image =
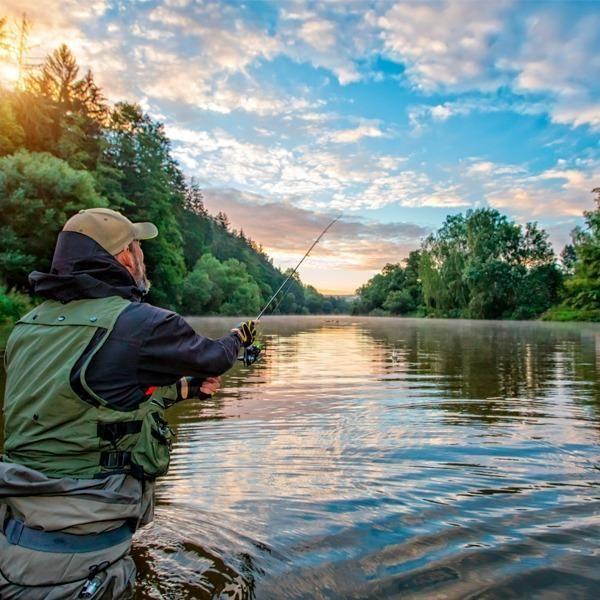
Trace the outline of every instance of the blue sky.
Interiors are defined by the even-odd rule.
[[[480,206],[493,206],[522,223],[535,219],[546,228],[559,251],[584,209],[592,207],[591,187],[600,186],[600,2],[590,1],[568,2],[339,2],[196,2],[177,0],[127,2],[52,0],[43,3],[5,0],[3,14],[16,16],[25,9],[34,23],[31,40],[37,54],[46,52],[65,40],[83,65],[92,68],[110,100],[134,100],[164,123],[180,165],[202,185],[210,211],[226,210],[233,224],[263,244],[278,265],[289,266],[299,257],[331,215],[343,212],[344,218],[302,270],[303,279],[325,291],[350,292],[388,262],[398,262],[449,214]]]

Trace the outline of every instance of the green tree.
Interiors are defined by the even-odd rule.
[[[407,289],[403,289],[399,290],[394,290],[389,292],[383,304],[383,308],[392,314],[396,315],[399,314],[406,314],[415,308],[414,307],[413,300],[410,293]]]
[[[200,315],[204,314],[251,315],[255,314],[259,311],[262,300],[259,287],[255,280],[249,274],[244,264],[232,258],[222,262],[208,252],[198,260],[192,272],[188,274],[184,282],[182,308],[186,313]]]
[[[430,236],[424,244],[421,255],[420,272],[425,303],[430,311],[441,316],[481,318],[533,317],[545,310],[557,300],[561,277],[546,231],[539,229],[535,223],[529,223],[523,228],[495,210],[486,208],[469,211],[464,215],[449,216],[438,232]],[[534,283],[536,292],[529,289]]]
[[[25,133],[20,123],[18,122],[10,95],[3,92],[0,96],[0,156],[11,154],[24,145]]]
[[[33,137],[43,146],[30,149],[49,151],[66,160],[76,168],[95,168],[101,157],[104,144],[104,133],[103,129],[108,117],[108,109],[106,101],[89,70],[84,76],[79,75],[80,67],[67,45],[63,44],[49,56],[38,71],[30,76],[23,100],[27,103],[28,96],[32,95],[39,100],[36,104],[36,118],[43,124],[44,134]]]
[[[90,173],[72,168],[67,162],[46,153],[32,153],[22,150],[12,155],[0,158],[0,277],[10,286],[25,288],[29,271],[35,268],[40,269],[49,268],[57,234],[70,216],[81,209],[108,205],[107,201],[96,191],[94,178]]]
[[[575,247],[571,244],[567,244],[563,249],[560,256],[562,266],[564,272],[568,275],[573,275],[575,265],[577,258]]]
[[[144,248],[149,276],[153,283],[150,298],[154,303],[171,308],[178,308],[181,298],[181,288],[185,274],[181,228],[178,218],[183,211],[185,188],[184,178],[171,154],[169,141],[161,124],[153,120],[136,105],[123,103],[117,105],[111,115],[104,161],[108,175],[100,180],[100,186],[115,207],[123,211],[132,220],[154,222],[159,229],[159,237],[145,243]]]
[[[565,282],[566,290],[565,304],[573,308],[584,310],[600,310],[600,188],[595,188],[592,192],[596,195],[595,200],[596,206],[594,210],[584,212],[585,222],[585,227],[576,229],[572,236],[576,259],[573,264],[573,276]]]
[[[420,308],[423,302],[423,290],[419,276],[419,272],[421,257],[420,251],[416,250],[411,252],[404,262],[404,268],[399,264],[386,264],[381,273],[376,275],[358,290],[358,301],[353,304],[353,313],[371,313],[375,311],[376,315],[384,311],[391,314],[406,314],[415,312]]]

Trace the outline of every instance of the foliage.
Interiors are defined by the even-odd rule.
[[[416,312],[423,303],[423,292],[418,271],[421,258],[420,251],[413,251],[405,261],[404,267],[398,264],[388,264],[383,268],[382,273],[376,275],[358,290],[358,299],[353,306],[353,313],[358,314],[364,313],[376,315],[381,314],[410,314]]]
[[[26,294],[18,292],[14,290],[7,290],[6,286],[0,284],[0,326],[14,324],[23,315],[33,308],[33,303],[30,297]]]
[[[152,221],[159,227],[160,235],[155,239],[144,244],[146,262],[150,279],[158,284],[151,289],[150,300],[160,305],[175,309],[179,306],[181,289],[186,271],[182,245],[181,229],[178,217],[183,210],[185,189],[184,177],[170,153],[170,143],[165,134],[163,126],[144,114],[139,106],[121,103],[111,112],[107,137],[108,143],[103,156],[104,175],[100,181],[100,186],[115,207],[124,212],[132,221]]]
[[[14,152],[23,145],[25,137],[25,133],[22,127],[17,120],[13,104],[9,96],[3,93],[0,97],[0,157]]]
[[[566,289],[565,306],[584,311],[591,311],[600,310],[600,188],[594,189],[596,207],[593,211],[584,211],[585,227],[576,229],[573,233],[574,258],[572,265],[573,276],[565,282]]]
[[[562,282],[562,273],[558,268],[546,233],[530,222],[523,228],[493,209],[479,209],[463,214],[448,216],[440,229],[425,240],[420,250],[411,253],[404,266],[388,264],[364,286],[358,290],[359,298],[352,309],[358,313],[378,314],[382,310],[390,314],[428,314],[441,317],[498,318],[532,318],[541,314],[557,301]]]
[[[472,318],[530,318],[540,314],[557,301],[561,283],[561,277],[547,234],[533,223],[528,223],[524,228],[492,209],[477,209],[466,213],[448,217],[440,230],[426,239],[422,251],[420,274],[423,286],[425,305],[429,311],[446,316],[462,316]]]
[[[253,315],[259,312],[262,301],[259,286],[248,272],[244,264],[233,258],[221,262],[211,254],[207,253],[200,258],[191,273],[187,275],[184,284],[184,298],[182,306],[183,310],[192,314],[202,314]]]
[[[201,190],[195,181],[187,182],[171,152],[171,145],[162,125],[143,112],[139,106],[126,103],[109,106],[90,71],[82,75],[74,56],[66,45],[60,45],[28,79],[25,89],[0,90],[0,280],[21,290],[26,290],[28,272],[34,268],[45,270],[49,267],[56,235],[67,218],[79,209],[94,206],[109,206],[121,211],[133,220],[153,221],[160,231],[158,238],[144,242],[145,257],[152,286],[149,301],[173,309],[185,308],[189,312],[231,313],[237,311],[250,314],[281,285],[285,276],[272,262],[259,245],[240,232],[233,231],[226,213],[211,217],[205,209]],[[274,312],[342,312],[347,308],[343,299],[327,298],[293,277]],[[216,267],[214,274],[206,265]]]
[[[570,308],[567,306],[561,305],[556,307],[552,307],[542,315],[542,320],[547,321],[551,321],[568,322],[572,321],[589,322],[600,322],[600,309],[595,309],[585,310]]]
[[[76,168],[95,168],[100,157],[103,146],[103,126],[108,116],[108,109],[105,99],[93,78],[93,74],[89,70],[83,77],[79,77],[79,67],[74,56],[66,45],[63,44],[49,56],[38,71],[30,76],[28,83],[29,91],[40,114],[39,117],[45,125],[46,132],[42,137],[51,148],[46,148],[67,161]]]
[[[107,202],[96,190],[94,177],[86,171],[73,169],[68,163],[47,153],[33,153],[21,150],[14,154],[0,158],[0,278],[10,285],[25,288],[28,274],[32,268],[49,269],[56,237],[66,220],[74,213],[81,209],[97,206],[106,206]]]

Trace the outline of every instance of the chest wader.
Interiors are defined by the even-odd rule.
[[[116,321],[130,301],[118,297],[68,302],[47,301],[19,320],[9,339],[5,356],[7,375],[4,409],[5,425],[4,464],[33,470],[57,482],[67,481],[84,489],[93,480],[127,481],[134,477],[141,492],[132,502],[139,502],[143,492],[143,483],[167,472],[172,434],[163,418],[166,389],[160,388],[132,411],[120,411],[113,409],[87,385],[86,375],[93,366],[93,358],[109,337]],[[76,522],[78,508],[98,515],[97,521],[83,518],[76,534],[68,531],[70,526],[58,526],[57,518],[48,511],[46,523],[40,523],[40,510],[16,516],[10,509],[10,489],[6,506],[0,505],[0,554],[11,552],[10,564],[21,564],[19,581],[3,589],[0,572],[0,598],[45,598],[50,585],[64,587],[65,594],[55,597],[70,597],[85,584],[98,589],[89,598],[112,597],[103,595],[109,586],[114,591],[129,588],[136,570],[128,554],[136,519],[126,514],[114,528],[107,530],[102,518],[102,504],[92,512],[85,505],[87,496],[62,495],[65,504],[72,503],[70,520]],[[71,388],[71,379],[76,366],[79,374],[77,384],[85,393],[80,395]],[[60,493],[55,502],[62,502]]]

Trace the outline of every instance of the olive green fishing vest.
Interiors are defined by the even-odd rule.
[[[130,304],[128,300],[115,296],[110,298],[77,300],[65,304],[51,300],[43,303],[19,320],[8,341],[5,358],[7,375],[4,409],[5,428],[4,459],[40,471],[50,477],[92,478],[114,473],[129,473],[138,478],[150,479],[167,472],[172,434],[163,418],[164,406],[162,402],[164,388],[159,389],[135,410],[125,412],[113,409],[87,385],[86,376],[93,358],[108,338],[119,315]],[[71,388],[71,372],[93,338],[97,342],[80,370],[80,383],[87,396],[85,401]]]

